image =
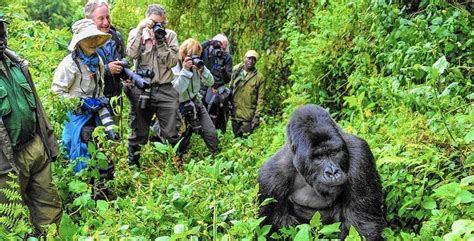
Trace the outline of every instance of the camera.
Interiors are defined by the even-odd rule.
[[[125,74],[129,79],[133,81],[134,85],[141,89],[146,89],[150,88],[150,83],[149,81],[144,79],[143,77],[152,78],[154,77],[154,72],[151,70],[145,69],[147,70],[141,69],[139,69],[136,73],[129,69],[129,64],[128,62],[125,58],[121,60],[121,61],[123,65],[123,74]]]
[[[213,50],[212,51],[213,55],[219,58],[222,58],[224,56],[224,52],[222,48],[222,43],[219,41],[213,41],[212,46],[213,46]]]
[[[197,68],[202,69],[204,65],[203,59],[202,61],[199,56],[195,55],[193,55],[192,57],[191,55],[193,66],[194,64]]]
[[[139,108],[143,110],[147,108],[150,102],[151,92],[151,90],[150,89],[146,89],[144,94],[139,95],[139,99],[138,104]]]
[[[159,41],[163,41],[164,40],[166,36],[166,32],[161,23],[155,23],[155,24],[152,29],[153,29],[154,34],[155,38]]]
[[[193,131],[198,132],[199,132],[202,127],[200,123],[200,121],[197,115],[197,109],[195,104],[192,100],[183,104],[181,108],[181,112],[183,115],[188,124],[189,124]]]

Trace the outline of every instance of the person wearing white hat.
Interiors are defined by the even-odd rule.
[[[79,157],[89,158],[89,154],[86,147],[86,142],[90,140],[93,131],[97,123],[96,119],[100,117],[100,120],[106,128],[109,139],[117,139],[112,129],[113,122],[110,118],[110,113],[107,108],[108,102],[103,93],[105,68],[100,56],[96,53],[96,49],[104,44],[110,39],[111,35],[100,31],[91,19],[83,19],[76,22],[72,25],[73,37],[67,49],[72,52],[66,56],[60,63],[55,71],[51,89],[61,97],[70,98],[79,98],[81,101],[81,106],[75,109],[74,113],[68,112],[70,122],[66,123],[63,133],[63,143],[71,161]],[[73,169],[77,172],[83,169],[87,166],[84,162],[79,161]],[[79,132],[76,128],[80,128]]]
[[[15,213],[14,209],[7,206],[13,203],[19,203],[12,195],[8,195],[9,190],[17,190],[21,195],[21,201],[28,207],[31,221],[35,228],[30,235],[38,237],[44,235],[45,231],[42,225],[53,224],[59,226],[62,213],[61,200],[56,186],[53,180],[51,169],[51,162],[58,156],[59,150],[56,138],[47,118],[28,69],[28,62],[22,59],[7,47],[7,22],[0,11],[0,189],[7,190],[7,192],[0,192],[0,205],[7,205],[6,214],[8,219],[8,212]],[[10,174],[16,174],[18,178],[12,178]],[[0,217],[6,212],[0,211]]]
[[[201,57],[205,65],[211,72],[214,77],[215,81],[212,86],[203,85],[200,92],[203,97],[203,103],[206,107],[209,114],[216,128],[221,130],[222,132],[226,132],[227,122],[229,118],[230,93],[230,89],[224,85],[230,83],[233,65],[232,58],[229,52],[228,39],[224,34],[218,34],[212,38],[214,39],[202,43],[203,49]]]
[[[233,93],[231,102],[233,107],[231,116],[233,132],[236,137],[244,136],[242,135],[252,133],[259,124],[264,102],[264,77],[256,68],[256,63],[259,58],[259,54],[254,50],[248,50],[245,55],[243,63],[240,63],[234,67],[231,82],[231,86]]]

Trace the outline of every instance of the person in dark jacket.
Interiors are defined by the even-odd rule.
[[[21,59],[7,47],[7,23],[0,11],[0,189],[9,188],[8,182],[12,181],[9,175],[12,171],[19,177],[13,181],[18,182],[22,200],[30,210],[30,219],[35,228],[33,236],[42,236],[45,230],[40,226],[54,223],[59,226],[62,210],[62,205],[57,188],[53,180],[51,170],[51,161],[58,156],[58,144],[44,111],[29,72],[27,61]],[[0,193],[0,203],[12,202],[4,194]]]
[[[108,4],[106,2],[90,1],[84,7],[85,17],[94,21],[100,31],[110,34],[111,38],[102,46],[96,49],[96,51],[99,55],[104,63],[105,70],[104,83],[104,96],[110,99],[113,97],[118,97],[121,95],[122,87],[122,81],[121,77],[123,77],[122,71],[124,67],[124,63],[122,60],[125,56],[125,52],[123,38],[120,32],[115,29],[112,25],[112,22],[110,16]]]
[[[203,97],[203,102],[216,128],[224,132],[226,131],[226,127],[229,114],[230,103],[229,98],[231,94],[230,89],[224,86],[231,81],[232,67],[233,65],[231,56],[228,50],[228,40],[226,36],[222,34],[217,34],[212,40],[202,43],[203,50],[200,58],[203,60],[205,65],[211,72],[215,81],[212,86],[204,85],[201,88],[201,94]]]

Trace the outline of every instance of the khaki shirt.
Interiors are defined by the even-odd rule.
[[[138,69],[146,69],[154,71],[154,76],[150,83],[155,83],[162,84],[169,83],[175,78],[171,69],[178,63],[178,51],[179,47],[177,35],[173,30],[166,29],[167,34],[164,43],[157,45],[153,45],[153,40],[147,37],[149,33],[142,33],[145,31],[152,31],[146,28],[142,32],[138,32],[136,28],[130,31],[128,41],[126,52],[127,56],[134,60],[135,68]]]
[[[96,84],[91,71],[82,62],[79,58],[75,61],[72,59],[72,54],[68,54],[61,62],[55,71],[51,88],[57,95],[64,97],[79,97],[84,98],[93,97],[94,91]],[[99,64],[99,68],[96,74],[99,74],[98,82],[98,86],[96,90],[96,96],[103,96],[104,76],[104,65],[99,56],[100,61]],[[79,65],[79,68],[76,63],[76,61]]]

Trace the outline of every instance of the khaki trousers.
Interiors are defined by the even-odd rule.
[[[34,138],[27,143],[19,150],[15,152],[15,165],[19,172],[17,182],[18,182],[23,201],[30,211],[30,220],[35,227],[36,232],[43,232],[41,225],[56,223],[59,228],[59,223],[62,215],[61,202],[57,188],[53,181],[51,170],[51,164],[49,160],[44,146],[38,134]],[[0,175],[0,188],[8,188],[7,181],[13,181],[6,173]],[[0,203],[7,203],[6,198],[0,192]]]

